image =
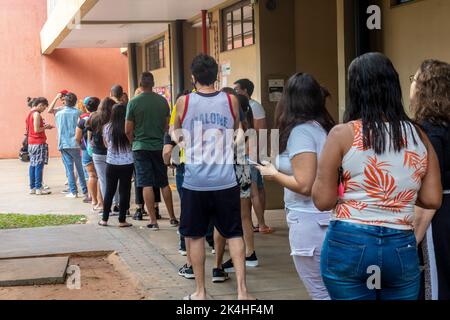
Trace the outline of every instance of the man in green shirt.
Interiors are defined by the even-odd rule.
[[[153,191],[153,187],[161,188],[164,200],[171,219],[170,224],[175,227],[178,226],[178,222],[174,214],[172,192],[169,186],[167,172],[167,168],[164,164],[162,154],[164,138],[164,134],[168,131],[168,125],[170,118],[170,109],[166,99],[153,92],[154,82],[153,75],[149,72],[144,72],[141,77],[141,84],[142,94],[138,95],[128,103],[126,119],[126,133],[132,145],[135,160],[136,182],[137,186],[143,188],[143,193],[144,199],[150,218],[150,223],[147,227],[151,230],[159,230],[154,203],[155,203],[155,196]]]

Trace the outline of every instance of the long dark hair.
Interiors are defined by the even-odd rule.
[[[129,141],[125,133],[125,126],[126,106],[122,104],[115,104],[112,109],[110,124],[110,130],[112,145],[113,149],[117,152],[123,152],[127,150],[129,146]]]
[[[244,116],[243,120],[242,118],[241,120],[244,126],[244,130],[253,129],[254,127],[254,118],[252,110],[250,104],[249,100],[246,96],[242,95],[236,95],[238,99],[240,107]]]
[[[428,122],[440,126],[446,127],[450,125],[450,64],[436,60],[427,60],[422,63],[416,80],[414,80],[416,85],[414,95],[411,101],[411,110],[414,114],[415,121],[419,123]]]
[[[345,112],[344,121],[347,122],[357,120],[362,120],[363,132],[363,139],[364,147],[373,149],[377,155],[384,153],[389,142],[389,150],[393,149],[397,152],[408,146],[407,135],[407,128],[411,131],[415,146],[417,142],[415,138],[412,122],[404,110],[402,99],[402,93],[400,85],[399,76],[392,63],[386,56],[380,53],[367,53],[355,59],[350,65],[348,74],[349,98],[349,102]],[[386,141],[386,134],[389,133],[390,141]]]
[[[329,92],[318,83],[312,75],[305,73],[297,73],[290,78],[285,88],[281,99],[277,106],[276,115],[276,127],[280,129],[279,136],[279,141],[280,153],[284,152],[287,147],[287,143],[291,132],[297,125],[312,121],[316,121],[328,132],[334,127],[335,122],[326,108],[326,100],[329,96]]]
[[[108,97],[103,99],[99,106],[98,111],[92,114],[87,123],[87,127],[91,129],[93,133],[98,134],[102,134],[103,129],[104,125],[110,121],[111,117],[112,109],[115,104],[115,101]]]

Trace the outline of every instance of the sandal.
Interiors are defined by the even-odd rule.
[[[130,223],[120,223],[119,226],[119,228],[124,228],[130,227],[134,226]]]
[[[259,226],[253,226],[253,232],[256,233],[260,232],[260,230]]]
[[[263,234],[270,234],[274,232],[272,228],[270,227],[263,228],[259,227],[259,232]]]
[[[108,226],[107,222],[106,222],[102,220],[98,222],[98,225],[103,227],[107,227]]]

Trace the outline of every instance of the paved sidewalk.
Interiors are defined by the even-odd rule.
[[[30,196],[26,194],[27,165],[15,160],[1,160],[0,167],[2,174],[0,186],[0,212],[8,212],[32,214],[45,213],[76,214],[88,214],[89,223],[84,225],[12,230],[0,230],[0,259],[21,256],[33,256],[92,251],[116,251],[123,260],[132,274],[138,281],[149,299],[180,299],[194,290],[195,282],[178,276],[178,268],[185,263],[185,257],[178,255],[178,238],[175,228],[170,227],[164,205],[160,205],[163,218],[160,222],[161,231],[155,232],[148,231],[145,227],[146,221],[139,222],[131,221],[135,225],[131,228],[121,229],[113,226],[118,223],[116,216],[110,219],[111,226],[106,228],[97,226],[98,216],[89,213],[89,206],[82,203],[81,199],[66,199],[59,191],[47,197]],[[298,277],[289,252],[288,232],[283,210],[266,212],[268,224],[275,228],[276,232],[271,235],[255,234],[255,240],[260,267],[248,270],[248,284],[250,292],[260,299],[309,299],[305,289]],[[231,275],[232,279],[222,284],[213,284],[210,279],[215,256],[208,252],[207,257],[207,288],[212,299],[236,299],[235,276]],[[46,169],[45,180],[54,191],[58,191],[64,183],[65,178],[61,162],[56,159],[51,159],[50,164]],[[179,215],[179,200],[175,191],[174,196],[176,214]]]

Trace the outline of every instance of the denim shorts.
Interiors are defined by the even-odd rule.
[[[82,162],[83,166],[87,166],[91,164],[93,164],[93,160],[91,156],[89,154],[87,150],[82,150]]]
[[[321,272],[323,280],[329,292],[331,299],[336,300],[417,300],[420,288],[420,267],[415,235],[413,231],[398,230],[390,228],[337,221],[331,221],[323,246],[321,256]]]

